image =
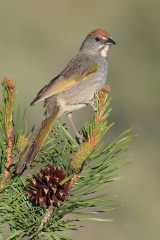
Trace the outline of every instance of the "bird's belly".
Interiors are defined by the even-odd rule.
[[[70,88],[59,94],[58,93],[57,100],[57,104],[60,106],[63,113],[66,112],[71,112],[78,109],[83,107],[87,105],[89,101],[91,101],[94,97],[95,92],[102,87],[105,83],[106,79],[106,75],[100,76],[101,75],[100,73],[96,76],[98,77],[94,76],[94,78],[90,77],[91,78],[86,79],[74,86]]]
[[[72,112],[81,108],[85,107],[87,105],[85,104],[79,104],[81,103],[77,104],[66,104],[66,102],[61,100],[58,102],[60,103],[61,113],[60,115],[64,113],[67,113]]]

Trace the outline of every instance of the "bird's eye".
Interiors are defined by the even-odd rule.
[[[96,36],[95,41],[99,42],[101,40],[98,36],[97,38]]]

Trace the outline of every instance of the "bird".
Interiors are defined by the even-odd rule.
[[[40,126],[30,140],[26,147],[21,151],[17,157],[18,162],[16,172],[18,174],[23,172],[26,167],[32,163],[35,159],[52,128],[55,121],[58,118],[63,114],[66,114],[74,130],[77,137],[80,138],[80,136],[76,128],[72,119],[72,112],[88,105],[92,106],[94,110],[94,95],[97,90],[101,88],[105,84],[107,76],[108,58],[108,51],[112,45],[116,44],[108,32],[102,29],[95,29],[88,34],[82,44],[76,56],[70,60],[66,67],[61,72],[61,73],[54,78],[45,86],[40,90],[30,105],[32,106],[40,101],[44,101],[44,117],[42,122]]]

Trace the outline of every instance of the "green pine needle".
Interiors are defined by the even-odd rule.
[[[96,121],[96,112],[94,115],[91,123],[85,122],[83,129],[83,138],[86,142],[85,134],[90,137],[93,136],[93,130],[100,126],[99,132],[97,132],[98,142],[91,154],[87,156],[82,171],[79,175],[74,185],[70,190],[70,194],[68,199],[58,207],[54,207],[54,211],[41,229],[38,229],[44,217],[49,209],[31,202],[27,195],[28,187],[28,181],[34,178],[29,174],[27,178],[17,176],[12,174],[8,180],[3,192],[0,196],[0,221],[2,228],[5,222],[10,226],[11,231],[8,235],[8,239],[22,239],[28,235],[32,240],[38,236],[38,239],[61,239],[72,240],[60,234],[60,231],[73,230],[77,230],[76,221],[102,221],[106,222],[113,221],[107,218],[108,211],[114,210],[116,206],[120,205],[120,201],[117,200],[115,196],[110,196],[109,190],[110,183],[120,179],[118,171],[122,167],[126,166],[131,162],[125,161],[128,157],[128,143],[136,136],[130,135],[131,129],[126,131],[114,139],[111,139],[107,144],[103,142],[103,137],[107,135],[111,127],[113,127],[114,123],[109,123],[108,118],[111,112],[110,103],[110,99],[108,99],[108,92],[104,97],[106,102],[101,111],[103,116],[99,126]],[[37,158],[31,167],[33,172],[34,166],[43,167],[49,163],[57,165],[66,173],[67,177],[59,184],[62,185],[71,179],[76,175],[70,168],[70,161],[73,155],[78,150],[79,146],[74,137],[72,137],[64,125],[58,120],[58,127],[55,127],[43,146]],[[19,106],[17,115],[16,130],[13,152],[15,155],[18,145],[18,141],[23,133],[26,137],[26,131],[24,130],[25,114],[25,109],[21,118],[20,107]],[[2,171],[5,158],[5,144],[2,132],[0,132],[0,165]],[[0,111],[0,131],[6,131],[2,125],[3,116],[2,111]],[[96,94],[95,106],[98,108],[99,104],[98,94]],[[15,172],[13,166],[11,172]],[[102,218],[97,217],[101,213]],[[3,234],[3,229],[0,230]]]

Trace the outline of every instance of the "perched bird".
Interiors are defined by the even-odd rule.
[[[52,80],[45,87],[40,90],[35,98],[31,103],[31,106],[40,101],[44,101],[44,119],[36,133],[33,136],[28,144],[24,149],[18,156],[18,160],[20,160],[17,167],[17,173],[21,173],[25,168],[25,167],[33,162],[39,152],[41,147],[52,128],[55,120],[61,116],[64,112],[67,115],[75,131],[77,137],[79,137],[79,133],[78,133],[74,124],[72,120],[72,112],[85,106],[89,104],[94,108],[94,95],[95,91],[101,88],[105,84],[107,75],[107,61],[108,51],[111,45],[115,44],[108,32],[100,29],[97,29],[90,32],[85,39],[82,44],[78,53],[68,64],[61,73]]]

